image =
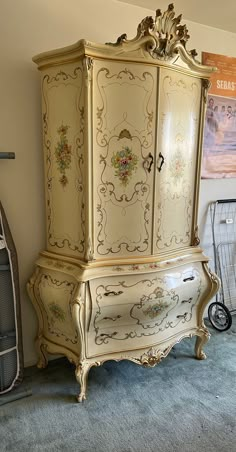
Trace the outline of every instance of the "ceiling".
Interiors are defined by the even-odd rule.
[[[173,1],[175,7],[176,15],[182,14],[184,21],[184,19],[199,23],[231,32],[236,33],[236,0],[173,0]],[[168,5],[172,1],[164,0],[118,0],[118,1],[131,4],[155,11],[157,8],[162,10],[163,13],[167,9]]]

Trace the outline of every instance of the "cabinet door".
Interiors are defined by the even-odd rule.
[[[65,254],[74,257],[83,257],[85,252],[85,205],[84,194],[85,190],[84,169],[84,103],[83,70],[82,61],[58,67],[46,68],[42,75],[42,103],[44,142],[46,206],[47,212],[47,249],[52,252]]]
[[[154,164],[153,164],[155,141],[156,103],[156,88],[157,68],[123,62],[95,61],[93,71],[93,187],[94,209],[94,244],[95,258],[123,256],[127,257],[151,254],[152,242],[153,173]]]
[[[201,91],[201,80],[181,73],[165,69],[160,69],[158,112],[158,134],[156,154],[158,159],[157,164],[157,172],[155,192],[155,211],[154,252],[159,253],[173,250],[191,245],[192,228],[194,207],[196,176],[196,167],[197,157]]]

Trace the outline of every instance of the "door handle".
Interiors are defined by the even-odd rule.
[[[157,168],[160,173],[165,160],[164,157],[160,151],[159,156],[159,157],[161,160],[159,167],[157,167]]]
[[[144,159],[143,165],[146,170],[150,173],[151,172],[151,168],[153,164],[154,160],[154,159],[153,155],[149,152],[148,156]]]

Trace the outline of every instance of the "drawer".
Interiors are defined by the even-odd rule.
[[[91,303],[87,305],[87,351],[90,356],[95,353],[99,353],[126,350],[140,345],[140,338],[142,338],[142,345],[150,345],[170,335],[174,335],[177,330],[188,328],[192,321],[196,325],[196,307],[206,292],[207,288],[207,280],[201,263],[195,263],[168,270],[140,275],[134,275],[116,276],[89,281]]]

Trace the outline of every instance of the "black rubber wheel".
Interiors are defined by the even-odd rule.
[[[214,302],[209,305],[208,312],[208,317],[210,322],[215,329],[219,331],[225,331],[229,329],[231,327],[232,323],[232,318],[231,314],[229,310],[223,303],[218,302]]]

